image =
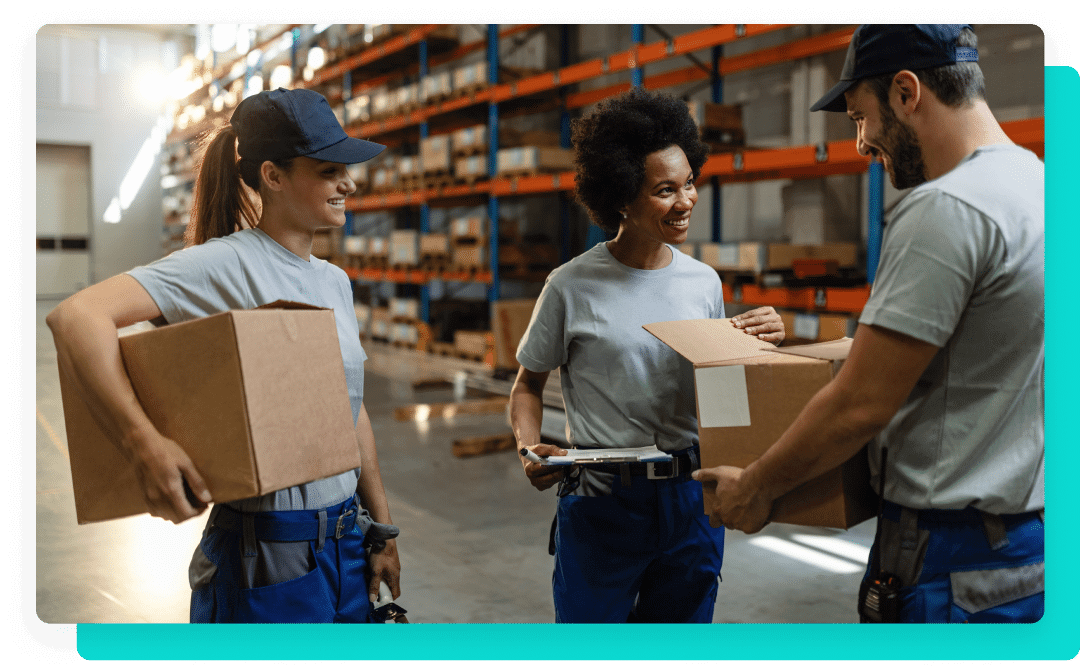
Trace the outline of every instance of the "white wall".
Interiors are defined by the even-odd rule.
[[[159,159],[156,150],[128,206],[119,212],[119,222],[108,222],[106,214],[114,200],[121,198],[121,185],[157,125],[164,119],[160,104],[148,101],[149,83],[160,83],[175,64],[175,46],[152,34],[119,28],[47,25],[37,33],[37,82],[36,137],[39,143],[86,145],[90,147],[90,232],[91,282],[95,282],[161,257],[162,214]],[[147,147],[152,151],[161,147],[154,141]],[[64,198],[63,192],[49,197]]]

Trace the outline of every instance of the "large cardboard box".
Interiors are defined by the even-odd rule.
[[[725,465],[745,467],[762,454],[782,435],[813,395],[836,375],[848,354],[851,340],[847,338],[824,343],[778,348],[734,328],[728,319],[700,319],[647,324],[645,328],[694,364],[696,393],[702,463],[706,467]],[[876,510],[866,453],[862,450],[844,464],[800,486],[775,501],[770,521],[776,522],[847,529],[873,516]],[[706,512],[712,508],[713,491],[704,487]]]
[[[120,337],[122,358],[141,405],[158,430],[184,448],[207,483],[215,503],[265,494],[356,468],[360,462],[333,311],[279,301],[255,310],[238,310]],[[132,465],[104,435],[63,372],[60,378],[77,515],[80,524],[134,515],[147,512]]]

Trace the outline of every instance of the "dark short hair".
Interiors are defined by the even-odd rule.
[[[576,197],[597,226],[610,233],[618,230],[621,219],[619,211],[637,196],[645,178],[645,160],[648,155],[675,145],[684,151],[696,179],[709,154],[709,147],[701,141],[699,129],[690,114],[686,102],[670,95],[636,87],[625,93],[601,101],[591,115],[571,121],[572,141],[576,171]]]
[[[985,98],[985,84],[982,71],[977,62],[959,62],[950,65],[913,71],[922,85],[931,91],[945,105],[955,108],[963,107]],[[880,102],[885,105],[889,105],[889,92],[895,73],[866,78],[869,86]],[[961,30],[957,40],[957,46],[977,48],[977,35],[968,28]]]

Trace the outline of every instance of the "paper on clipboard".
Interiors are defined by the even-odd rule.
[[[644,462],[666,462],[672,460],[672,455],[659,450],[656,445],[642,447],[614,449],[567,449],[567,455],[547,456],[545,462],[551,465],[577,465],[603,463]]]

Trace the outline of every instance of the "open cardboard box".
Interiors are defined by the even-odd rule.
[[[356,468],[360,462],[334,316],[331,310],[288,302],[278,302],[252,310],[237,310],[124,336],[119,339],[124,363],[140,403],[157,429],[184,448],[207,483],[215,502],[224,502],[268,493]],[[104,435],[62,371],[60,378],[78,523],[89,523],[147,512],[133,467]]]
[[[725,319],[698,319],[647,324],[644,328],[694,364],[701,459],[704,467],[726,465],[744,468],[767,450],[792,423],[811,397],[836,375],[848,354],[851,339],[845,338],[822,343],[779,348],[742,332]],[[876,508],[865,450],[861,450],[844,464],[800,486],[775,501],[770,521],[775,522],[846,529],[873,516]],[[712,509],[713,489],[704,488],[706,513]]]

